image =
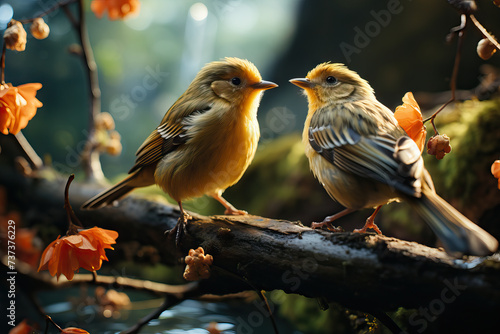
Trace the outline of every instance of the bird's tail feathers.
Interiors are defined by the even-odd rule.
[[[498,248],[498,241],[487,232],[472,222],[447,202],[432,191],[426,191],[420,199],[415,198],[408,201],[412,206],[429,225],[440,240],[448,253],[454,255],[460,255],[465,254],[479,256],[485,256],[495,252]]]
[[[134,189],[138,187],[142,187],[150,185],[155,182],[149,180],[145,182],[143,175],[141,175],[143,171],[140,169],[135,172],[124,179],[120,182],[90,199],[82,205],[82,209],[97,209],[108,205],[112,205],[116,201],[123,197]]]

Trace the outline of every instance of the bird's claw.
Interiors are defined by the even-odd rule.
[[[248,213],[247,211],[243,210],[239,210],[233,207],[234,208],[226,208],[225,212],[223,213],[226,215],[247,215]]]
[[[373,221],[370,216],[366,221],[365,225],[360,229],[356,229],[352,232],[357,233],[366,233],[368,229],[372,229],[378,234],[382,234],[381,230],[378,227]]]
[[[321,222],[312,222],[311,227],[312,229],[323,228],[325,225],[327,229],[334,232],[342,232],[344,231],[342,227],[338,226],[338,227],[333,226],[330,221],[325,221]]]
[[[187,229],[186,227],[189,220],[193,217],[187,214],[182,214],[179,218],[177,223],[174,228],[170,230],[169,235],[175,235],[175,243],[177,248],[181,247],[180,246],[182,237],[187,234]]]

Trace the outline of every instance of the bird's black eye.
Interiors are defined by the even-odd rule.
[[[240,85],[241,81],[241,79],[237,77],[235,77],[231,79],[231,83],[236,86]]]
[[[329,76],[326,78],[326,82],[329,84],[333,84],[337,83],[338,80],[334,77],[333,76]]]

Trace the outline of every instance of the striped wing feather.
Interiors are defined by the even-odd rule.
[[[318,116],[318,111],[311,120],[309,131],[309,140],[311,147],[315,150],[334,166],[346,172],[355,174],[361,177],[368,178],[389,185],[410,196],[420,197],[422,189],[421,177],[423,173],[423,162],[420,155],[420,151],[414,142],[408,137],[404,135],[398,138],[387,132],[367,135],[362,135],[352,126],[340,126],[333,124],[317,124],[321,121],[324,123],[325,116]]]
[[[186,117],[206,112],[211,109],[211,104],[207,104],[199,106],[195,106],[190,110],[183,110],[182,113],[176,112],[176,107],[183,104],[175,103],[166,114],[161,123],[149,136],[139,148],[136,153],[136,160],[134,166],[128,171],[131,173],[145,166],[157,163],[167,154],[173,151],[185,143],[188,139],[188,135],[184,127],[183,121]]]

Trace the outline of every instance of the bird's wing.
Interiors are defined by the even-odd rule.
[[[193,115],[204,113],[211,109],[213,103],[206,103],[202,102],[197,105],[193,103],[182,103],[181,98],[169,109],[161,123],[149,136],[139,148],[136,153],[136,160],[134,166],[130,169],[129,174],[144,166],[156,163],[165,155],[175,150],[186,142],[188,138],[185,127],[185,118]]]
[[[346,172],[351,173],[387,184],[410,196],[420,197],[422,189],[421,176],[423,172],[423,162],[420,155],[420,151],[412,139],[404,135],[397,137],[390,133],[385,132],[366,135],[362,135],[353,127],[339,123],[325,122],[325,116],[315,116],[321,114],[317,111],[312,117],[309,129],[309,141],[312,148],[336,167]]]

